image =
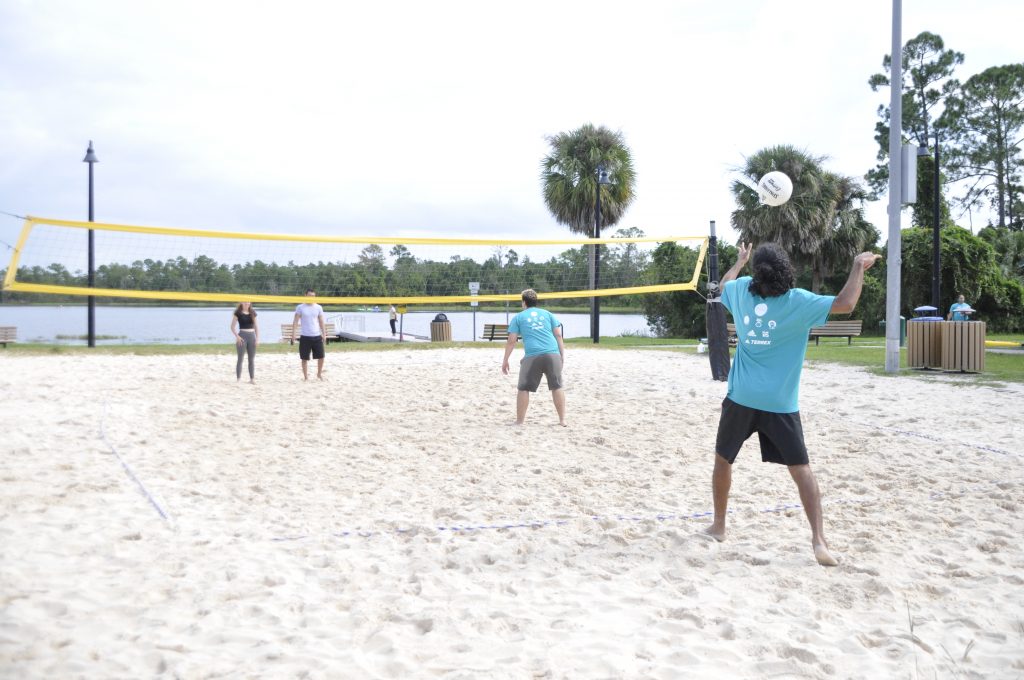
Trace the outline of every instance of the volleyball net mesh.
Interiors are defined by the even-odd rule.
[[[269,234],[125,225],[28,217],[3,275],[5,291],[51,295],[178,301],[289,303],[303,302],[305,289],[315,289],[320,303],[382,305],[517,301],[522,290],[533,287],[543,300],[635,295],[696,289],[709,239],[701,236],[646,237],[637,229],[622,230],[615,236],[597,239],[455,239]],[[695,266],[689,281],[656,281],[650,266],[654,251],[665,242],[695,250]],[[94,230],[94,283],[89,286],[86,230]],[[592,248],[599,248],[599,284],[591,286],[590,264]],[[478,283],[478,294],[470,296],[468,283]]]

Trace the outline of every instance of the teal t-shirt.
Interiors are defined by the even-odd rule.
[[[532,307],[523,310],[510,320],[508,331],[519,335],[523,340],[526,357],[548,353],[559,353],[559,348],[553,332],[560,324],[554,315],[548,311],[537,307]]]
[[[951,320],[956,321],[965,321],[969,320],[969,315],[958,310],[971,308],[969,304],[957,302],[951,305],[950,310],[952,314]]]
[[[779,297],[763,298],[749,292],[751,277],[742,277],[725,284],[721,300],[732,316],[736,326],[737,348],[728,381],[728,399],[747,407],[777,413],[792,413],[798,411],[798,390],[810,329],[826,322],[835,296],[822,296],[795,287]]]

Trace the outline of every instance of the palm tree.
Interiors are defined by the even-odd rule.
[[[548,137],[551,152],[543,159],[541,176],[545,203],[557,222],[567,226],[573,232],[596,238],[604,228],[617,224],[634,198],[635,173],[631,154],[621,132],[614,132],[602,126],[598,127],[588,123],[575,130]],[[599,254],[594,246],[590,246],[590,287],[595,288],[598,271],[597,265]],[[591,324],[596,339],[596,321],[599,310],[596,298],[591,298]],[[599,167],[606,171],[608,183],[599,183]],[[596,200],[600,190],[600,220]]]
[[[742,172],[754,182],[768,172],[777,170],[786,173],[793,182],[793,192],[789,201],[781,206],[773,207],[761,204],[756,193],[739,180],[733,183],[732,190],[739,207],[732,215],[731,222],[742,240],[755,244],[775,242],[787,251],[796,266],[810,267],[812,274],[812,291],[819,292],[823,279],[834,270],[843,266],[854,256],[878,237],[874,227],[864,219],[862,206],[867,194],[856,180],[821,169],[825,157],[816,157],[790,146],[782,145],[764,149],[748,158]]]

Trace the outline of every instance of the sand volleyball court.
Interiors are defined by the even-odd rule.
[[[760,463],[755,442],[747,442],[734,471],[730,536],[721,545],[700,534],[709,513],[712,446],[725,385],[711,380],[705,358],[676,352],[569,348],[565,371],[570,428],[560,428],[544,387],[534,398],[525,427],[511,428],[516,382],[500,374],[501,347],[328,353],[326,383],[301,383],[297,356],[260,354],[256,386],[235,383],[233,349],[221,356],[0,355],[0,678],[933,678],[1013,678],[1024,676],[1024,468],[1024,427],[1020,426],[1021,385],[883,377],[850,367],[813,365],[804,370],[801,404],[808,446],[823,495],[827,535],[842,564],[830,570],[816,565],[796,490],[784,469]]]

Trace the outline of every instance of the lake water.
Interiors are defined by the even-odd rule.
[[[229,307],[130,307],[96,305],[96,336],[114,336],[114,339],[98,339],[97,344],[132,344],[136,343],[181,344],[221,343],[231,341],[229,326],[233,309]],[[87,333],[87,309],[84,305],[42,306],[23,306],[1,305],[0,310],[0,325],[17,326],[19,342],[85,344],[85,339],[78,339]],[[344,330],[366,334],[390,334],[387,310],[379,312],[325,312],[325,318]],[[507,315],[502,312],[478,312],[475,316],[470,312],[444,312],[451,323],[453,341],[468,341],[480,336],[486,323],[506,323],[515,309]],[[600,330],[602,336],[650,334],[644,315],[628,314],[601,314]],[[258,309],[262,340],[276,343],[280,338],[280,324],[291,323],[294,312],[286,310],[262,310]],[[564,338],[590,336],[589,313],[562,313],[556,315],[564,325]],[[412,312],[404,315],[403,329],[406,333],[430,337],[430,323],[437,312]]]

